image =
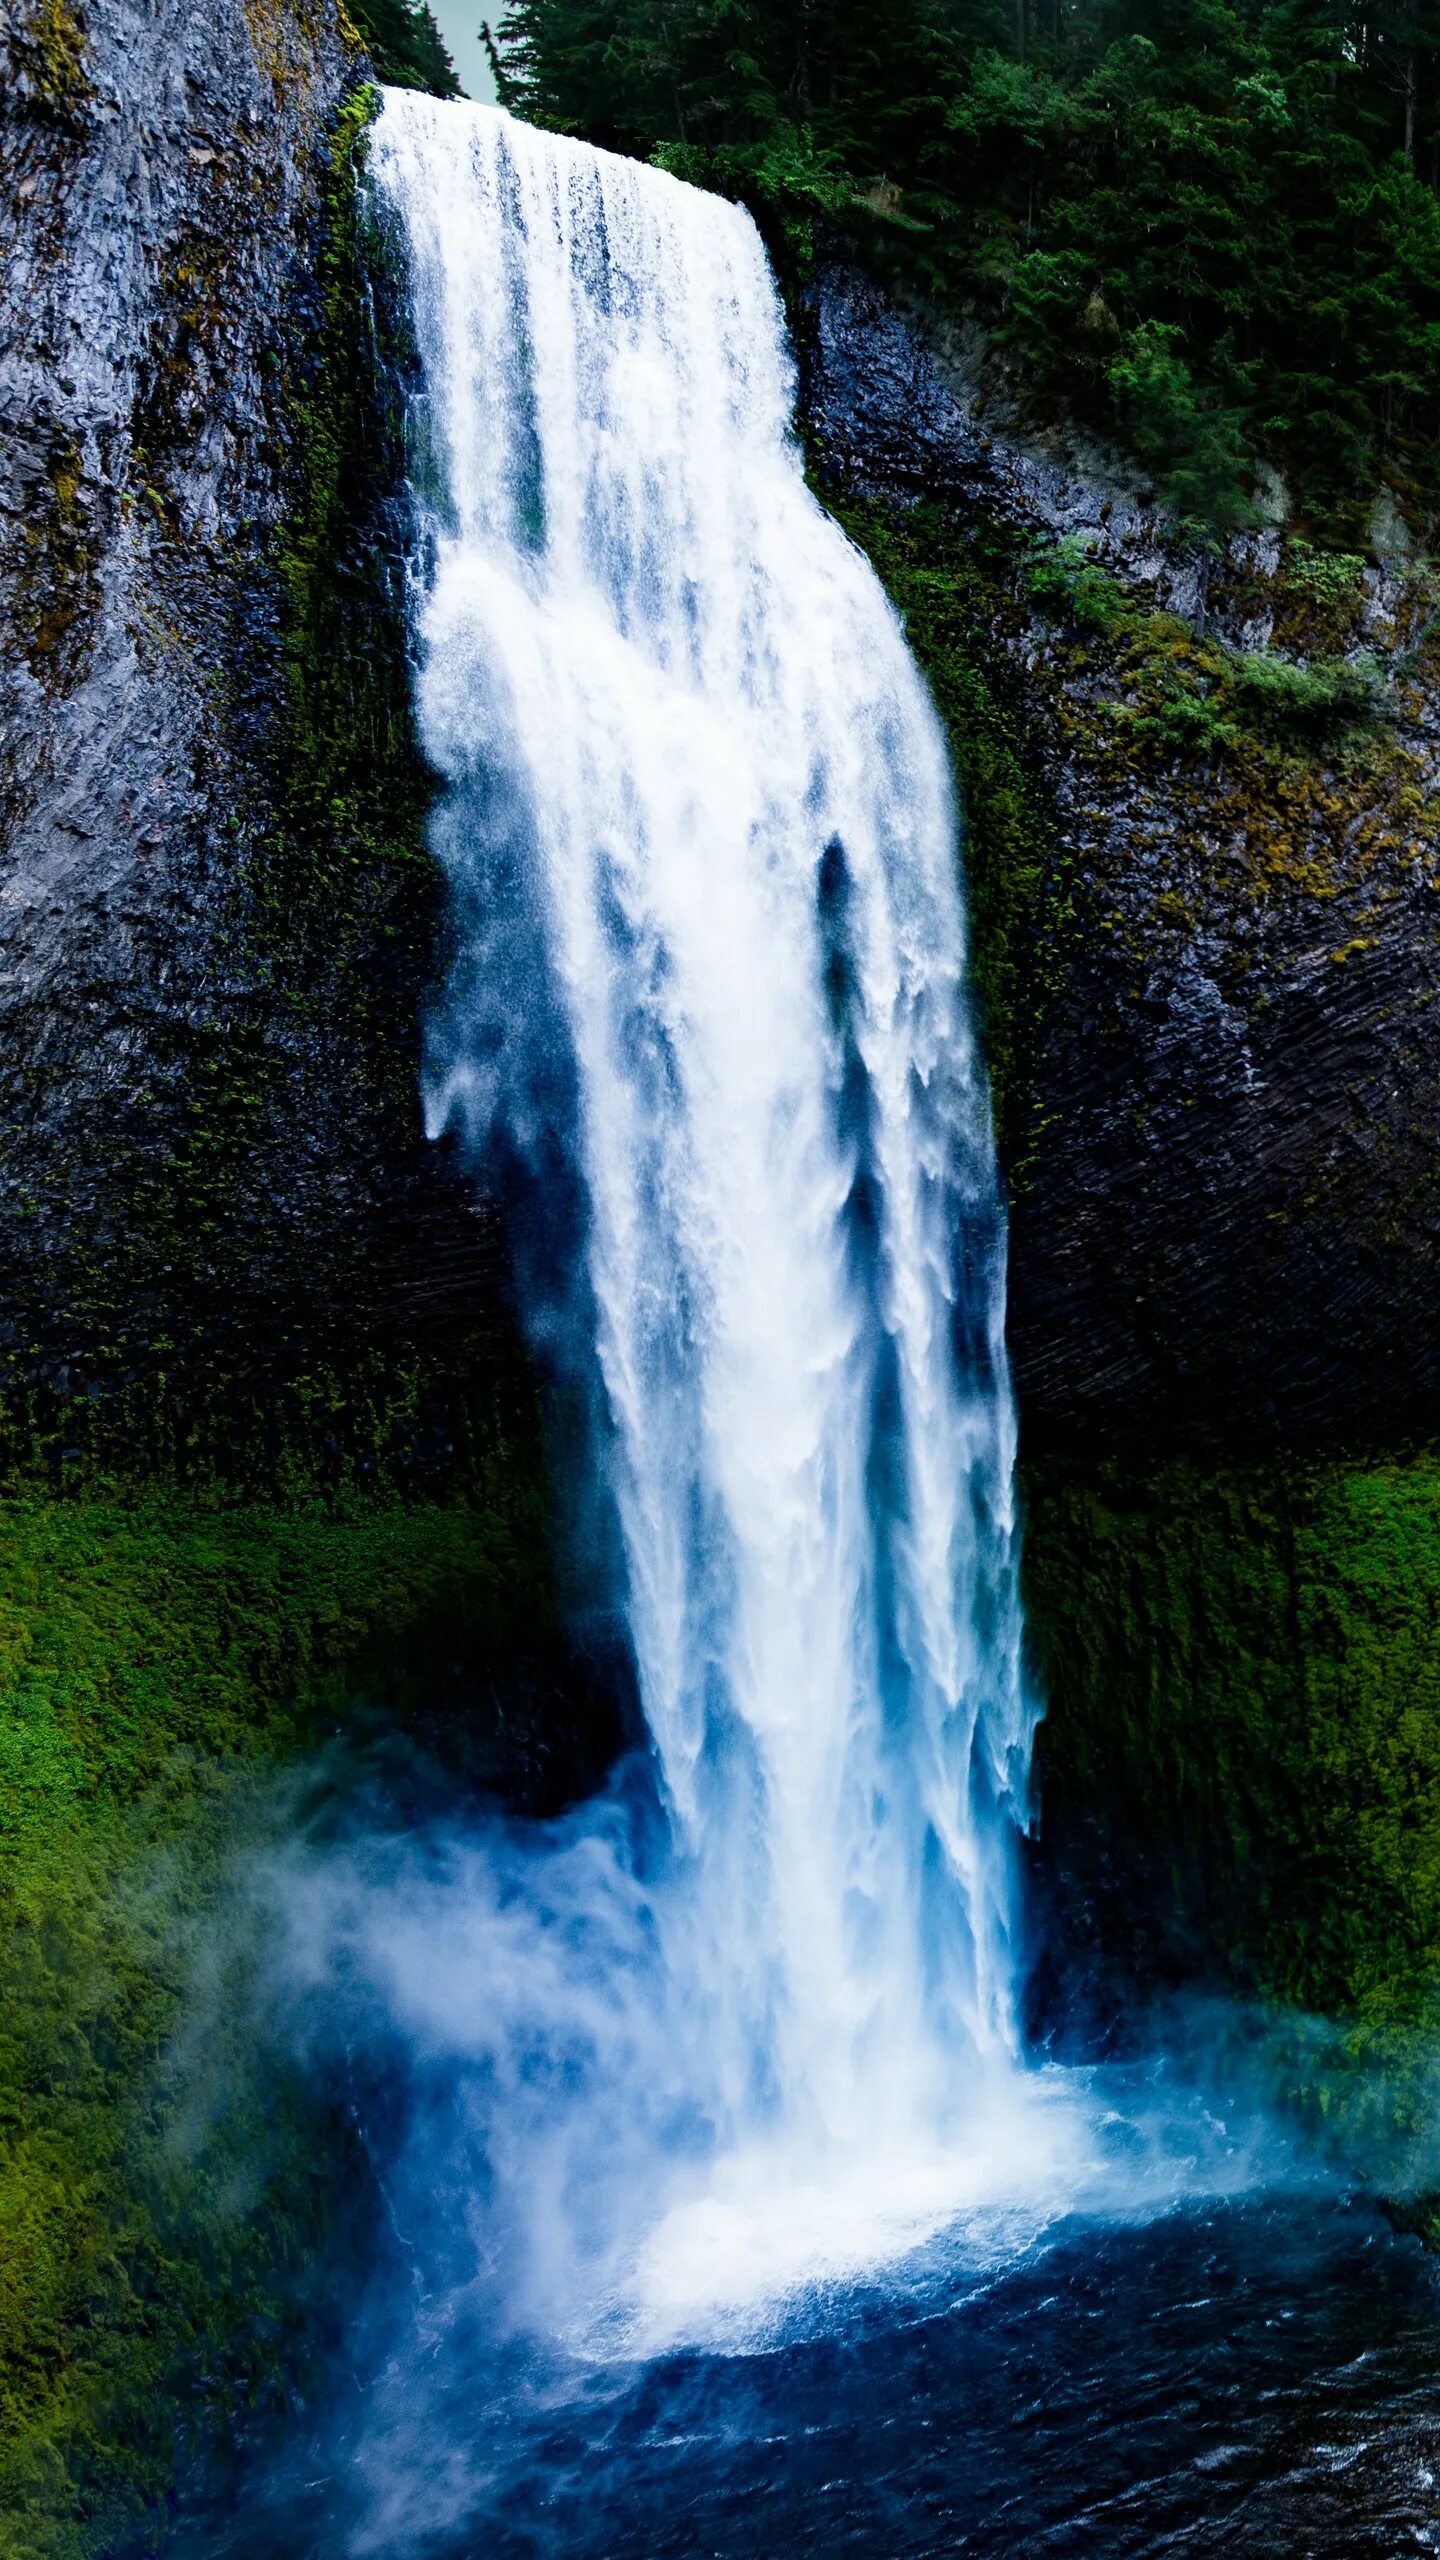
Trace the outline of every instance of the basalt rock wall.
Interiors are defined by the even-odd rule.
[[[307,1465],[445,1472],[455,1432],[426,1383],[483,1303],[496,1259],[487,1218],[422,1141],[417,1100],[420,1016],[436,953],[439,896],[423,838],[428,784],[410,738],[399,607],[400,551],[386,353],[356,248],[353,162],[370,110],[366,61],[335,0],[16,0],[0,13],[0,1089],[0,1426],[12,1461],[223,1466],[272,1477],[292,1442]]]
[[[0,711],[0,1382],[10,1455],[101,1448],[157,1432],[172,1455],[216,1435],[253,1440],[259,1410],[340,1456],[374,1444],[431,1472],[455,1436],[421,1379],[497,1291],[494,1229],[418,1130],[419,1026],[442,931],[399,640],[400,549],[383,335],[354,242],[352,151],[364,132],[363,59],[331,3],[18,0],[1,17],[0,272]],[[1440,600],[1383,526],[1372,558],[1334,565],[1296,538],[1283,507],[1217,556],[1182,536],[1115,456],[1020,424],[981,349],[831,266],[803,314],[804,414],[817,479],[877,555],[950,717],[968,802],[977,945],[1012,1193],[1012,1338],[1030,1448],[1386,1450],[1430,1435],[1440,1406],[1437,947],[1439,698],[1430,653]]]
[[[1440,1418],[1440,799],[1440,690],[1433,577],[1406,559],[1403,527],[1380,522],[1371,556],[1336,562],[1287,522],[1283,489],[1262,486],[1255,528],[1214,548],[1167,522],[1131,466],[1071,435],[1025,430],[984,352],[965,332],[904,314],[850,269],[824,271],[807,302],[805,410],[816,474],[886,573],[951,722],[971,816],[972,898],[1013,1202],[1011,1334],[1029,1448],[1353,1452],[1423,1441]]]

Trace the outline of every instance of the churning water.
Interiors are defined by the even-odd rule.
[[[690,2151],[715,2165],[646,2244],[641,2288],[710,2290],[869,2255],[880,2220],[909,2235],[988,2189],[999,2121],[1008,2180],[1053,2146],[1055,2127],[1016,2079],[1012,1849],[1023,1812],[1034,1713],[1022,1679],[1001,1215],[986,1090],[971,1025],[955,811],[938,719],[871,568],[809,493],[791,426],[792,367],[775,286],[749,216],[658,171],[475,109],[389,92],[372,146],[372,178],[402,243],[423,381],[413,421],[425,564],[417,606],[420,731],[448,790],[435,830],[458,916],[458,954],[429,1055],[430,1126],[459,1125],[477,1156],[564,1154],[584,1271],[567,1314],[597,1372],[602,1475],[620,1527],[624,1602],[667,1831],[645,1900]]]

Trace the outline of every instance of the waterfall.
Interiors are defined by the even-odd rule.
[[[474,107],[389,91],[371,141],[371,199],[406,278],[418,357],[409,446],[420,541],[413,613],[419,731],[444,785],[432,837],[451,889],[454,953],[426,1069],[430,1130],[457,1129],[478,1162],[528,1163],[554,1206],[557,1256],[574,1265],[566,1322],[547,1317],[549,1350],[578,1338],[595,1387],[596,1467],[619,1534],[624,1608],[664,1820],[646,1917],[710,2153],[821,2162],[954,2156],[978,2090],[1009,2074],[1016,2053],[1014,1867],[1034,1721],[1021,1669],[1012,1404],[1004,1350],[1004,1219],[970,1001],[956,811],[941,728],[896,616],[867,562],[809,492],[792,423],[794,371],[775,285],[748,215],[665,174]]]

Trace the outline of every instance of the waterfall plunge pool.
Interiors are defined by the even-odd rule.
[[[1155,2559],[1156,2554],[1253,2555],[1253,2560],[1391,2560],[1440,2545],[1440,2269],[1366,2208],[1309,2197],[1188,2207],[1139,2227],[1065,2226],[982,2279],[938,2262],[900,2288],[837,2289],[759,2352],[694,2351],[579,2370],[449,2333],[445,2380],[393,2432],[371,2435],[373,2376],[345,2382],[321,2432],[291,2444],[282,2470],[182,2520],[174,2546],[188,2560],[343,2560],[352,2553],[453,2560],[871,2560]]]

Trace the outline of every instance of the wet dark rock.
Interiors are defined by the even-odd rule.
[[[1027,963],[1036,1021],[1026,1061],[1031,1087],[1022,1138],[1012,1145],[1012,1338],[1030,1444],[1371,1448],[1424,1439],[1440,1420],[1440,953],[1435,846],[1440,684],[1422,654],[1433,600],[1380,565],[1365,569],[1346,646],[1374,652],[1386,704],[1385,728],[1359,757],[1319,744],[1307,768],[1204,751],[1117,755],[1111,742],[1120,689],[1094,672],[1103,650],[1028,604],[1025,568],[1068,540],[1128,588],[1234,653],[1264,645],[1283,564],[1277,531],[1263,526],[1216,565],[1186,546],[1116,459],[1078,438],[1027,432],[997,398],[974,346],[898,311],[870,284],[834,268],[810,292],[804,404],[821,481],[902,515],[922,503],[1000,568],[985,676],[1013,710],[1051,814],[1044,880],[1027,922]]]
[[[361,75],[331,1],[10,0],[0,14],[0,1394],[69,1444],[68,1404],[124,1405],[187,1368],[191,1420],[239,1370],[263,1404],[299,1369],[335,1378],[362,1337],[373,1370],[453,1344],[503,1286],[495,1225],[450,1159],[427,1153],[418,1120],[419,1023],[434,966],[440,890],[423,852],[424,777],[405,734],[397,607],[399,527],[378,417],[350,421],[335,492],[316,513],[314,453],[328,429],[336,120]],[[810,293],[804,395],[817,472],[842,494],[943,522],[996,568],[984,675],[1012,711],[1048,814],[1040,887],[1025,916],[1024,1108],[1006,1109],[1013,1191],[1013,1341],[1031,1444],[1395,1445],[1440,1423],[1440,1031],[1436,1016],[1440,688],[1418,652],[1419,591],[1383,562],[1368,569],[1349,642],[1383,662],[1389,743],[1364,765],[1317,748],[1304,808],[1286,809],[1283,773],[1253,805],[1224,755],[1102,752],[1121,680],[1027,600],[1023,564],[1069,541],[1165,613],[1241,652],[1270,644],[1280,532],[1264,526],[1216,570],[1160,520],[1152,495],[1099,447],[1018,427],[963,330],[936,331],[839,268]],[[384,367],[364,308],[347,314],[349,386]],[[341,717],[355,717],[352,765],[305,788]]]
[[[374,1375],[416,1346],[439,1266],[494,1271],[467,1183],[426,1159],[418,1106],[419,1016],[433,959],[438,892],[422,843],[426,781],[408,733],[396,593],[402,532],[389,505],[380,360],[347,256],[357,95],[367,68],[330,0],[13,0],[0,8],[0,1014],[0,1395],[13,1424],[64,1439],[64,1401],[95,1387],[121,1438],[161,1377],[183,1438],[237,1373],[249,1407],[281,1400],[295,1382],[340,1403],[358,1343]]]

